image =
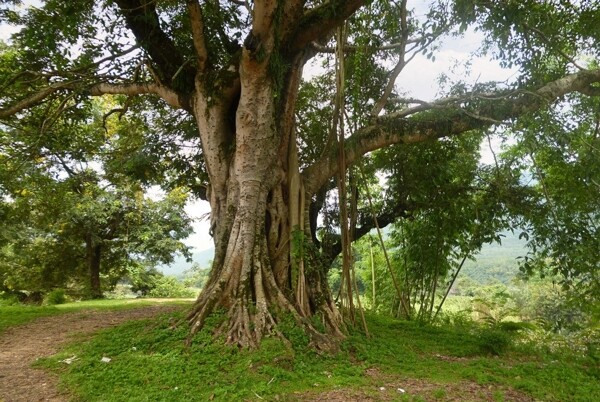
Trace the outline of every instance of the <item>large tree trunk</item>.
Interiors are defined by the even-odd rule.
[[[102,294],[100,276],[101,255],[102,249],[101,245],[95,243],[92,235],[87,235],[86,238],[87,263],[90,282],[90,296],[94,299],[102,298]]]
[[[246,347],[257,347],[265,334],[280,334],[277,328],[278,320],[290,315],[310,336],[316,349],[332,349],[341,335],[341,318],[332,300],[326,280],[325,270],[308,254],[305,242],[311,241],[306,207],[298,169],[297,152],[293,135],[293,111],[301,68],[292,67],[288,72],[286,81],[278,88],[270,76],[268,62],[260,61],[245,49],[241,61],[239,102],[230,105],[221,99],[213,99],[206,91],[202,77],[198,77],[194,111],[199,127],[205,157],[211,181],[209,196],[212,212],[211,218],[215,245],[215,255],[211,275],[188,318],[192,326],[192,336],[203,327],[206,317],[217,308],[226,310],[227,318],[217,332],[225,336],[228,343]],[[317,332],[310,319],[317,315],[321,320],[327,334]],[[230,119],[228,113],[235,113],[235,119]]]

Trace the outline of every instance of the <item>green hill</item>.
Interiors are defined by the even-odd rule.
[[[459,277],[467,277],[479,284],[484,285],[499,282],[507,284],[511,281],[518,272],[518,262],[517,258],[522,257],[526,254],[525,240],[518,239],[518,236],[509,232],[502,233],[502,240],[501,244],[494,243],[484,245],[481,251],[476,257],[476,261],[466,261]],[[204,268],[209,268],[209,262],[214,258],[214,248],[211,248],[193,253],[192,258],[192,262],[188,262],[181,256],[176,257],[172,264],[158,267],[158,269],[166,275],[181,276],[186,270],[190,269],[193,263],[197,263]]]
[[[166,275],[170,275],[178,277],[182,276],[185,271],[190,269],[195,262],[201,266],[199,267],[204,267],[208,268],[210,262],[213,258],[214,254],[214,248],[210,248],[200,251],[194,252],[192,255],[192,262],[187,262],[185,258],[181,256],[176,257],[172,264],[159,266],[158,268],[162,273]]]
[[[476,257],[476,261],[467,261],[462,270],[460,277],[467,277],[482,285],[485,285],[497,282],[508,284],[518,272],[518,258],[525,256],[527,252],[525,240],[519,239],[517,235],[510,232],[506,232],[502,234],[502,240],[501,244],[494,243],[484,245],[481,251]]]

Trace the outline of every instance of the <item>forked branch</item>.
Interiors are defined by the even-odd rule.
[[[363,0],[331,0],[306,12],[296,26],[296,28],[286,41],[288,49],[294,54],[303,50],[309,46],[314,42],[327,36],[337,27],[343,23],[366,2]]]

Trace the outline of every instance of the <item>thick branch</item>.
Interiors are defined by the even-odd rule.
[[[204,33],[204,20],[201,7],[197,0],[187,0],[187,3],[190,16],[192,33],[194,46],[198,60],[198,65],[200,70],[204,70],[208,59],[208,53]]]
[[[384,228],[398,219],[407,217],[410,210],[405,204],[399,204],[391,211],[384,211],[375,217],[380,228]],[[373,217],[369,215],[364,217],[360,223],[362,225],[354,228],[354,232],[353,241],[358,240],[369,233],[373,229],[376,227]],[[342,251],[342,246],[341,239],[336,239],[335,242],[325,245],[323,252],[327,260],[325,261],[328,267]]]
[[[90,89],[90,95],[94,96],[98,96],[106,94],[118,94],[132,96],[146,94],[153,94],[157,95],[167,102],[170,105],[177,108],[187,108],[187,104],[181,98],[178,93],[164,86],[153,83],[116,84],[101,83],[94,86]]]
[[[308,11],[301,19],[294,30],[286,41],[288,50],[293,54],[303,50],[313,42],[323,38],[330,34],[334,29],[345,21],[366,2],[363,0],[332,0]]]
[[[391,113],[374,120],[372,124],[357,130],[346,142],[346,157],[348,166],[366,153],[394,144],[403,143],[415,143],[448,136],[456,135],[502,122],[539,109],[569,93],[575,92],[596,94],[595,88],[592,84],[600,82],[600,70],[589,70],[572,74],[551,82],[536,90],[526,91],[500,92],[494,96],[488,93],[484,98],[479,94],[468,94],[454,102],[450,103],[440,112],[431,113],[425,104],[418,107],[424,111],[406,117],[406,112]],[[337,174],[337,164],[335,154],[327,154],[303,172],[304,181],[307,194],[312,195],[331,177]],[[433,104],[429,109],[434,109]]]
[[[144,0],[117,0],[116,2],[124,15],[127,25],[135,36],[137,41],[148,53],[155,64],[160,74],[161,82],[172,87],[176,87],[181,90],[187,89],[193,91],[193,81],[195,74],[195,69],[186,62],[173,42],[160,27],[160,23],[158,15],[156,11],[156,2]],[[180,85],[174,85],[176,77],[179,77]]]
[[[270,33],[277,4],[277,1],[259,0],[255,0],[254,3],[252,27],[252,34],[261,40],[265,40]]]

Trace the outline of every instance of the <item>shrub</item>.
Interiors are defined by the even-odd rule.
[[[164,276],[161,272],[154,268],[146,269],[144,269],[130,273],[129,278],[131,285],[131,290],[132,292],[141,294],[143,296],[149,296],[151,291],[156,288],[157,285],[161,280]]]
[[[174,277],[170,276],[165,276],[157,279],[155,283],[155,287],[148,292],[147,296],[151,297],[164,298],[186,298],[195,296],[195,292],[187,288]]]
[[[118,283],[112,291],[105,293],[105,297],[109,299],[119,299],[134,298],[137,296],[132,290],[132,286],[127,284]]]
[[[63,304],[67,302],[67,298],[64,289],[55,289],[48,293],[44,298],[44,304],[49,305],[54,305]]]
[[[489,327],[487,328],[482,328],[479,332],[477,337],[479,342],[479,346],[482,352],[494,355],[501,355],[512,345],[513,341],[512,334],[497,327]]]
[[[19,295],[12,292],[0,292],[0,306],[9,306],[16,305],[20,304],[21,301]]]

